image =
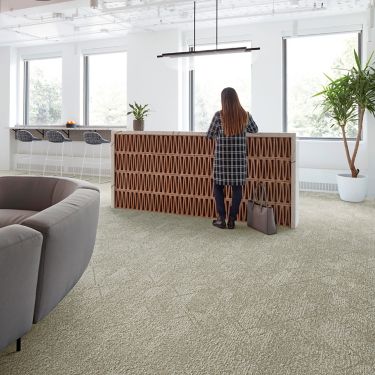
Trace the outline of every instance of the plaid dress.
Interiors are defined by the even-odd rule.
[[[225,137],[221,121],[220,111],[215,113],[207,133],[207,137],[211,139],[216,139],[215,151],[213,168],[214,174],[213,176],[215,185],[242,185],[245,183],[247,176],[247,148],[246,133],[258,133],[258,127],[250,114],[248,114],[249,117],[249,121],[242,134]]]

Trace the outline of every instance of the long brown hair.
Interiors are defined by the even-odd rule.
[[[237,94],[235,90],[231,87],[227,87],[222,90],[221,95],[222,110],[221,111],[221,119],[225,137],[226,136],[232,136],[241,134],[244,130],[247,124],[248,120],[248,113],[243,109],[241,105]]]

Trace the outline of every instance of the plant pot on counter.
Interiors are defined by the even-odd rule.
[[[341,199],[345,201],[352,202],[362,202],[366,198],[367,192],[368,179],[367,176],[359,175],[355,178],[352,177],[351,174],[337,174],[337,181],[339,194]]]
[[[136,131],[143,131],[144,129],[144,120],[133,120],[133,130]]]

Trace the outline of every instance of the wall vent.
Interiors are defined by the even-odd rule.
[[[337,193],[338,189],[337,184],[333,183],[309,182],[311,181],[300,181],[299,184],[300,191],[309,191],[320,192]]]

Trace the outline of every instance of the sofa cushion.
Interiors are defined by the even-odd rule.
[[[37,213],[38,211],[23,210],[13,209],[0,209],[0,228],[10,225],[15,224],[21,224],[24,220]]]
[[[73,179],[63,178],[65,179],[58,179],[53,192],[51,203],[51,206],[63,200],[69,196],[73,193],[78,189],[88,189],[98,191],[100,190],[93,185],[85,181]]]
[[[65,199],[77,189],[87,189],[99,191],[95,186],[87,182],[74,179],[50,177],[32,176],[0,176],[0,209],[13,209],[37,211],[41,211]]]

